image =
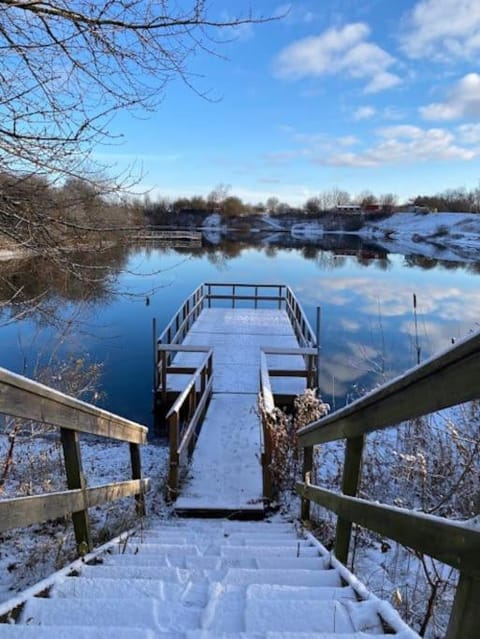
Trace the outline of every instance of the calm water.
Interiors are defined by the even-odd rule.
[[[479,327],[480,309],[480,277],[478,265],[444,264],[423,259],[393,255],[363,253],[343,255],[310,247],[289,249],[265,249],[233,244],[221,250],[187,252],[137,248],[112,257],[112,271],[105,259],[105,285],[95,286],[88,299],[84,301],[84,291],[64,275],[45,273],[35,265],[0,267],[0,276],[26,285],[32,296],[44,290],[45,281],[49,283],[49,293],[40,299],[38,312],[28,318],[4,324],[14,309],[3,308],[3,325],[0,329],[0,365],[30,375],[36,365],[47,360],[53,346],[61,358],[69,353],[104,363],[102,390],[106,393],[101,405],[115,412],[146,424],[151,424],[152,318],[156,317],[160,330],[189,293],[203,281],[233,282],[286,283],[292,286],[314,328],[317,304],[322,308],[321,334],[322,354],[321,389],[325,398],[338,407],[372,387],[412,366],[416,360],[416,341],[420,346],[422,359]],[[414,323],[413,293],[417,296],[417,330]]]

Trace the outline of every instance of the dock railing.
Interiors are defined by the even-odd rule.
[[[174,401],[165,418],[170,444],[170,462],[168,490],[171,499],[175,499],[186,462],[185,453],[191,456],[208,400],[212,392],[213,383],[212,379],[213,373],[212,354],[208,346],[187,346],[183,342],[192,326],[204,308],[213,308],[216,303],[227,304],[236,309],[251,304],[255,308],[275,307],[286,310],[299,344],[300,348],[267,348],[264,352],[266,374],[274,377],[302,377],[306,379],[306,387],[314,388],[316,381],[317,352],[315,335],[299,303],[290,288],[283,284],[216,283],[208,282],[199,286],[184,302],[158,337],[155,321],[153,326],[154,346],[154,395],[166,403],[171,388],[178,388],[178,384],[170,384],[172,375],[192,375],[186,386]],[[304,361],[304,367],[293,369],[267,368],[267,355],[301,356]],[[188,366],[178,363],[179,353],[208,353],[200,366]],[[265,496],[271,495],[271,486],[268,482],[268,470],[267,456],[263,455]],[[198,391],[199,378],[207,380],[200,385],[206,389]],[[189,408],[194,397],[197,403],[193,411]],[[264,443],[268,435],[264,426],[263,431]]]
[[[63,449],[67,488],[65,491],[46,493],[25,497],[12,498],[0,500],[0,533],[11,529],[66,516],[72,514],[73,523],[78,553],[83,554],[92,549],[92,545],[88,513],[89,508],[129,496],[135,496],[137,513],[140,517],[145,514],[144,496],[149,486],[149,479],[142,479],[140,445],[147,442],[147,428],[53,389],[4,369],[0,367],[0,414],[60,428],[60,436]],[[88,488],[83,471],[80,444],[80,433],[123,441],[130,445],[131,479]]]
[[[480,334],[476,334],[437,356],[432,358],[342,409],[303,428],[298,432],[299,444],[304,454],[303,481],[297,483],[296,489],[302,500],[301,517],[305,520],[310,519],[310,502],[314,502],[338,514],[334,555],[345,564],[348,556],[352,522],[362,526],[460,570],[459,581],[447,632],[446,639],[472,639],[478,635],[478,603],[480,599],[480,531],[465,523],[370,501],[356,497],[361,471],[361,462],[365,436],[370,432],[397,425],[402,422],[462,403],[480,398]],[[341,494],[311,484],[313,465],[313,446],[342,439],[346,439],[346,445]]]
[[[282,284],[219,283],[207,282],[199,286],[185,301],[174,315],[158,338],[155,320],[153,328],[154,348],[154,390],[158,391],[161,381],[159,375],[162,353],[159,345],[176,344],[181,344],[195,321],[204,308],[211,308],[217,301],[231,303],[232,308],[237,308],[239,303],[252,302],[254,308],[259,308],[263,305],[270,304],[285,309],[289,318],[301,348],[317,348],[315,334],[297,299],[289,286]],[[167,353],[166,365],[169,366],[174,356],[174,351]],[[311,366],[305,355],[305,365]]]
[[[179,345],[165,345],[161,348],[164,352],[169,349],[178,352],[186,350],[190,351],[204,352],[205,356],[197,368],[193,369],[191,378],[170,409],[166,417],[168,428],[170,451],[169,459],[168,496],[169,500],[174,500],[177,495],[180,480],[187,467],[189,459],[193,453],[198,435],[213,389],[213,351],[207,347],[183,347]],[[183,374],[186,368],[179,367],[178,372]]]

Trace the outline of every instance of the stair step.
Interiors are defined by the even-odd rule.
[[[220,557],[212,555],[205,556],[185,555],[187,556],[178,555],[160,556],[150,555],[146,556],[130,554],[123,555],[105,555],[103,564],[96,564],[107,566],[125,566],[129,565],[151,567],[171,567],[185,569],[225,570],[229,568],[240,568],[249,569],[262,568],[284,570],[296,569],[321,570],[329,568],[329,559],[321,557],[250,557]]]
[[[242,556],[252,556],[257,557],[270,556],[287,557],[294,558],[298,556],[301,557],[318,557],[319,553],[318,548],[314,546],[305,546],[294,544],[289,547],[247,546],[225,546],[221,547],[220,552],[221,556],[229,557]]]
[[[181,553],[185,555],[188,554],[195,555],[199,554],[199,550],[197,546],[192,544],[162,544],[134,542],[129,542],[126,544],[119,544],[113,547],[108,553],[112,555],[133,554],[152,554],[161,556],[166,555]]]
[[[229,569],[227,572],[223,581],[226,584],[232,584],[248,586],[253,584],[266,585],[274,585],[303,586],[307,587],[314,586],[322,586],[338,587],[342,586],[341,580],[338,571],[332,569],[320,571],[304,570],[299,569],[286,571],[266,569],[259,569],[255,570],[245,569]]]
[[[107,578],[93,578],[80,576],[82,577],[69,577],[54,586],[51,591],[50,596],[52,598],[105,599],[112,599],[145,598],[165,600],[165,582],[150,579],[122,580]]]
[[[291,586],[260,584],[254,584],[247,587],[246,594],[247,599],[261,600],[265,599],[278,602],[300,600],[306,601],[310,600],[314,601],[329,600],[348,601],[357,602],[358,598],[353,588],[349,586],[338,587],[316,586],[307,587],[301,586]]]
[[[207,582],[216,581],[220,581],[227,572],[224,570],[218,570],[186,569],[171,567],[163,567],[135,565],[129,564],[123,565],[119,563],[115,565],[104,565],[84,566],[81,573],[83,577],[97,578],[124,579],[135,579],[160,580],[172,583],[186,584],[190,581],[197,582],[204,580]]]
[[[348,633],[314,632],[230,632],[222,632],[206,630],[199,630],[185,632],[184,639],[334,639],[340,637],[343,639],[372,639],[372,635],[361,632]],[[403,639],[400,635],[385,634],[375,635],[375,639]],[[409,637],[405,636],[404,639],[412,639],[411,634]]]
[[[107,628],[103,627],[99,628],[90,626],[63,626],[14,625],[0,624],[0,638],[5,639],[64,639],[68,637],[68,639],[184,639],[185,633],[169,632],[162,632],[141,628],[112,626]]]
[[[141,544],[163,546],[182,545],[203,546],[207,545],[234,546],[277,546],[281,547],[286,546],[312,546],[311,541],[297,537],[292,534],[274,535],[259,535],[231,534],[225,534],[217,535],[196,535],[192,534],[183,536],[146,534],[138,536],[137,535],[130,537],[127,545],[132,545],[137,546]],[[120,548],[123,548],[123,544],[119,544]]]
[[[54,626],[59,625],[70,626],[93,626],[105,628],[112,626],[120,626],[126,628],[138,628],[157,629],[161,631],[174,631],[179,632],[200,628],[201,609],[171,602],[167,605],[154,599],[144,598],[134,599],[101,599],[101,606],[96,599],[87,599],[33,598],[26,603],[19,622],[32,625]]]
[[[245,610],[245,631],[258,632],[276,631],[281,632],[308,632],[353,633],[355,630],[346,607],[339,602],[302,600],[297,599],[291,600],[274,601],[263,599],[258,600],[247,598]]]

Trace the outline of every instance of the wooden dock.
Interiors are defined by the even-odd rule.
[[[181,418],[176,410],[170,411],[169,434],[172,447],[170,481],[176,500],[176,510],[182,514],[234,514],[252,517],[263,515],[265,490],[264,484],[265,440],[258,409],[262,363],[268,362],[264,377],[272,375],[271,386],[272,393],[288,402],[314,383],[314,335],[290,290],[283,286],[215,285],[211,284],[201,287],[201,303],[194,293],[187,308],[181,309],[179,320],[175,322],[175,335],[164,333],[158,345],[165,358],[157,358],[157,367],[161,372],[156,391],[167,402],[180,397],[202,365],[207,355],[211,358],[210,402],[201,409],[205,414],[189,431],[188,416]],[[179,467],[188,465],[188,460],[182,460],[182,430],[195,439],[196,446],[190,464],[181,471]],[[191,386],[191,403],[202,395],[201,379]],[[170,362],[166,362],[169,344],[173,338],[176,348]],[[223,303],[223,308],[213,307],[215,302]],[[276,308],[261,308],[266,304]],[[184,482],[179,486],[183,474]]]

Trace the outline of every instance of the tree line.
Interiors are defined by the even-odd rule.
[[[184,217],[189,214],[206,215],[217,213],[226,218],[245,217],[264,214],[277,215],[299,215],[318,216],[335,211],[348,210],[349,205],[361,211],[373,211],[386,214],[392,213],[396,210],[407,210],[419,207],[425,212],[440,212],[444,211],[457,212],[480,213],[480,186],[470,190],[464,188],[450,189],[434,195],[419,195],[402,204],[395,193],[388,193],[377,195],[368,190],[363,191],[355,196],[345,190],[334,188],[322,191],[317,195],[309,198],[300,206],[293,206],[273,196],[268,198],[265,202],[252,203],[244,202],[240,197],[230,194],[228,186],[220,185],[205,197],[200,195],[170,199],[161,196],[154,200],[147,196],[144,201],[144,212],[147,223],[154,225],[169,224],[182,215]]]

